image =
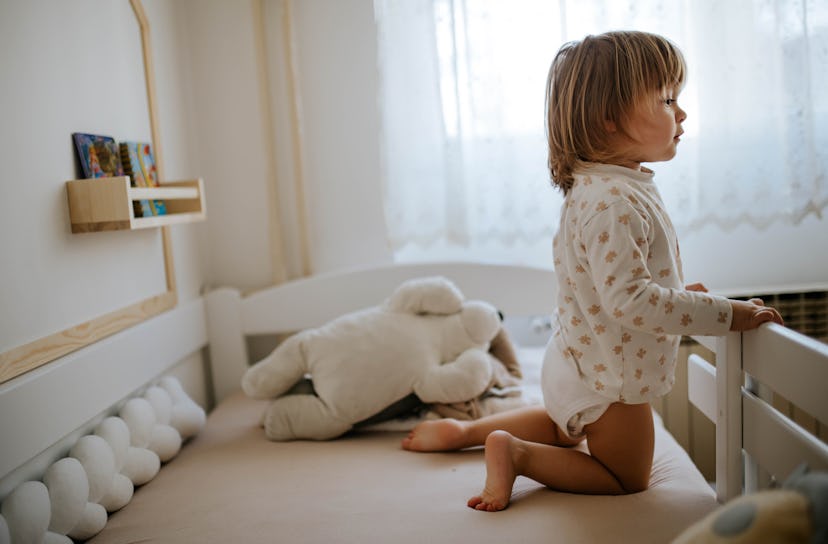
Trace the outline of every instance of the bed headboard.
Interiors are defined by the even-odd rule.
[[[828,401],[825,394],[828,381],[828,345],[776,324],[766,324],[756,330],[719,337],[695,337],[698,341],[715,353],[715,366],[698,355],[691,355],[688,361],[688,395],[691,402],[716,424],[716,482],[718,499],[723,502],[743,493],[765,488],[773,481],[781,483],[799,464],[806,463],[812,470],[828,470],[828,445],[774,406],[774,398],[777,394],[825,424],[828,420]]]
[[[217,402],[240,388],[241,377],[249,364],[244,336],[260,334],[287,333],[321,325],[343,314],[382,303],[402,281],[417,277],[441,275],[451,279],[468,299],[482,299],[491,303],[507,316],[530,316],[549,315],[554,307],[557,287],[552,269],[508,265],[454,262],[418,264],[392,264],[341,271],[293,281],[244,296],[236,289],[223,288],[210,292],[206,297],[207,319],[214,387]]]

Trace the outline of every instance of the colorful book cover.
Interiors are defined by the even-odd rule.
[[[136,186],[157,187],[159,184],[157,171],[150,143],[136,142],[123,142],[120,144],[121,154],[125,159],[124,163],[128,173],[135,182]],[[161,200],[156,199],[149,202],[150,211],[152,215],[163,215],[167,213],[165,203]]]
[[[145,180],[138,160],[137,147],[126,143],[120,143],[119,146],[121,155],[121,159],[125,173],[129,176],[133,187],[146,187],[148,186]],[[135,217],[148,217],[157,215],[153,201],[145,199],[133,202]]]
[[[72,135],[78,155],[79,161],[84,178],[95,178],[120,176],[124,175],[117,146],[114,139],[108,136],[80,133],[73,133]]]

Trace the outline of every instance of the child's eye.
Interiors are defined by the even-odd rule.
[[[677,100],[675,99],[670,98],[665,100],[665,102],[667,106],[671,106],[675,104],[676,104]]]

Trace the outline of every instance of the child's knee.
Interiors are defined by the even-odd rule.
[[[626,494],[632,494],[641,492],[646,490],[649,485],[650,473],[648,469],[647,473],[627,475],[624,479],[619,478],[619,482]]]
[[[485,447],[496,447],[509,444],[513,438],[511,434],[506,431],[502,430],[495,430],[488,434],[485,441]]]

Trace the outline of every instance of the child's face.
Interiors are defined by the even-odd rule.
[[[677,88],[667,87],[660,91],[652,92],[635,107],[626,125],[626,131],[631,139],[627,140],[623,154],[624,166],[638,169],[643,162],[651,162],[668,161],[675,156],[680,137],[684,132],[680,124],[686,119],[686,113],[679,106],[677,101],[679,92]]]

